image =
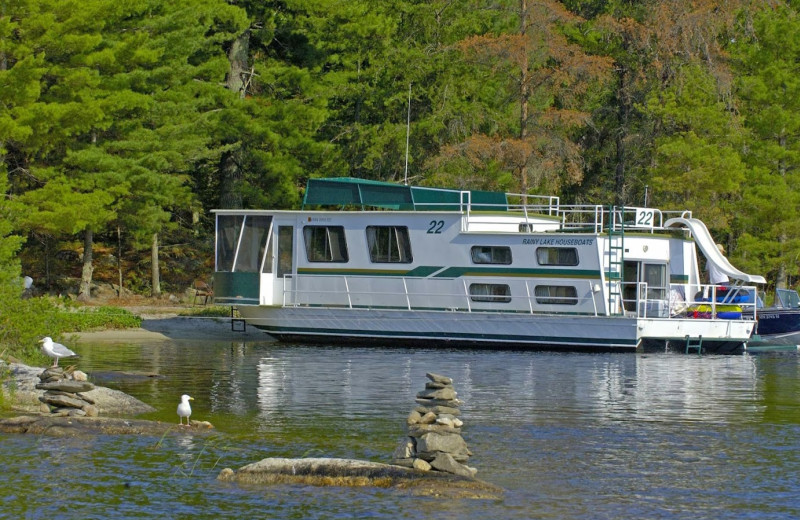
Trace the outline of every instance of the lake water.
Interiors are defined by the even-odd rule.
[[[123,390],[160,410],[143,418],[177,423],[176,407],[183,392],[194,396],[192,419],[209,421],[217,427],[211,437],[187,433],[156,438],[144,436],[92,436],[73,439],[0,434],[0,457],[5,482],[0,488],[0,518],[265,518],[598,519],[636,518],[657,519],[800,518],[800,365],[797,354],[709,356],[670,354],[569,354],[511,351],[320,347],[281,344],[253,335],[254,341],[149,341],[76,345],[80,367],[100,385]],[[405,418],[425,384],[427,371],[450,376],[462,402],[463,435],[474,455],[468,463],[478,469],[478,477],[506,489],[502,500],[448,500],[414,497],[387,489],[320,488],[304,486],[241,486],[215,480],[222,467],[238,468],[266,457],[342,457],[387,462],[405,431]]]

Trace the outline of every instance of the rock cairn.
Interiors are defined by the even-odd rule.
[[[403,439],[393,455],[393,463],[399,465],[426,471],[435,470],[473,478],[478,470],[465,465],[472,453],[461,435],[462,422],[458,417],[461,413],[459,409],[460,403],[451,378],[427,372],[426,376],[430,381],[426,383],[424,391],[418,393],[416,400],[418,404],[407,417],[408,437]]]
[[[87,380],[86,374],[71,367],[66,369],[56,366],[47,368],[39,375],[40,383],[36,385],[37,389],[45,390],[43,395],[38,398],[45,406],[47,412],[59,416],[83,416],[96,417],[100,413],[94,401],[81,393],[93,390],[95,386]]]

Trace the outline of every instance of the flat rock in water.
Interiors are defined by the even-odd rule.
[[[203,434],[214,432],[212,428],[199,426],[181,427],[173,423],[117,418],[93,417],[55,416],[50,414],[39,416],[21,416],[0,420],[0,433],[16,433],[41,434],[58,437],[72,437],[90,434],[127,434],[160,436],[169,433],[184,434],[182,433]]]
[[[502,497],[503,490],[493,485],[473,478],[441,472],[424,471],[398,466],[359,460],[331,458],[303,458],[299,459],[269,458],[245,466],[236,471],[227,468],[222,470],[218,476],[218,480],[248,484],[298,484],[322,486],[377,487],[406,490],[415,495],[457,498],[498,499]]]

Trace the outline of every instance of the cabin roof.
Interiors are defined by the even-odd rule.
[[[412,186],[347,177],[329,178],[309,179],[304,197],[302,208],[306,209],[310,206],[357,206],[363,209],[374,208],[413,211],[462,211],[469,205],[472,211],[508,211],[508,201],[505,193],[473,190],[458,190]]]

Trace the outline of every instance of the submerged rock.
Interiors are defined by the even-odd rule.
[[[0,432],[4,433],[31,434],[36,434],[60,437],[73,437],[94,434],[128,434],[161,436],[167,433],[183,434],[187,433],[198,434],[211,433],[212,429],[203,425],[189,429],[185,427],[181,428],[176,424],[153,421],[115,418],[66,415],[71,411],[67,409],[64,416],[57,414],[51,414],[35,416],[22,416],[0,420]],[[82,410],[70,409],[74,412]]]
[[[359,460],[332,458],[303,458],[299,459],[277,458],[268,458],[243,467],[236,471],[229,468],[223,469],[218,476],[218,480],[248,484],[297,484],[321,486],[338,486],[359,487],[364,486],[390,488],[404,490],[416,495],[456,498],[498,499],[503,495],[503,490],[491,484],[465,476],[440,471],[436,472]]]

